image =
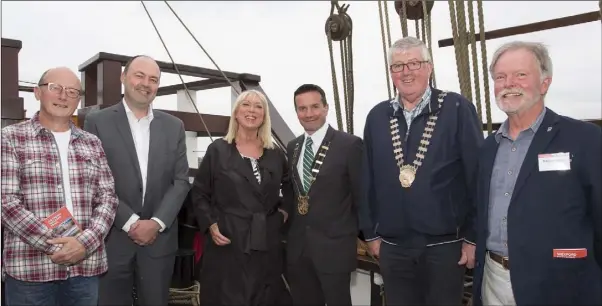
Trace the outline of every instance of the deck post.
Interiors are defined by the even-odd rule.
[[[196,152],[198,148],[198,133],[195,131],[185,131],[186,135],[187,157],[190,171],[189,175],[197,170],[198,166],[198,158]],[[197,102],[197,92],[192,90],[188,91],[193,102],[191,103],[190,99],[186,93],[186,90],[183,89],[176,92],[177,98],[177,104],[176,111],[197,114],[195,109],[192,103],[196,104]]]
[[[22,121],[25,117],[24,103],[23,98],[19,97],[18,73],[19,63],[19,53],[22,47],[22,41],[3,38],[1,40],[1,90],[0,88],[1,99],[2,127]]]

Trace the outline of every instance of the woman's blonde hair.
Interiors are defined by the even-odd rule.
[[[236,113],[241,103],[246,100],[251,96],[255,96],[259,99],[264,111],[264,118],[262,123],[258,130],[258,137],[262,143],[264,149],[273,149],[274,147],[271,135],[271,120],[266,96],[258,90],[246,90],[239,95],[235,101],[232,111],[229,123],[228,131],[225,137],[226,141],[231,144],[235,139],[239,125],[236,119]]]

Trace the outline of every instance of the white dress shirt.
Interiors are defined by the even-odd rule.
[[[309,136],[313,141],[312,145],[312,149],[315,157],[322,142],[325,136],[329,126],[330,125],[326,123],[311,135],[306,132],[304,134],[305,138],[303,144],[302,142],[301,147],[300,154],[298,160],[297,169],[303,183],[303,160],[305,152],[305,147],[307,139]]]
[[[142,197],[142,203],[144,206],[144,199],[146,191],[147,183],[148,157],[149,155],[150,131],[150,125],[154,117],[152,106],[149,106],[148,112],[146,116],[138,119],[124,100],[122,102],[124,106],[135,146],[136,152],[141,174],[143,188]],[[131,225],[137,221],[140,217],[134,213],[124,225],[122,229],[126,232],[129,232]],[[151,219],[156,221],[161,227],[160,231],[162,232],[165,228],[165,223],[155,217],[151,218]]]

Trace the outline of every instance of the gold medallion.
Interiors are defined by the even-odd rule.
[[[402,187],[406,188],[410,187],[415,179],[416,172],[414,167],[410,165],[405,165],[400,168],[400,170],[399,179],[402,186]]]
[[[297,204],[298,211],[300,215],[306,215],[308,212],[309,206],[309,202],[308,204],[309,197],[307,196],[298,196],[298,206]]]

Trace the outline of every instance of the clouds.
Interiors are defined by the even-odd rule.
[[[316,83],[323,87],[331,102],[333,89],[324,25],[330,10],[330,2],[180,2],[172,1],[172,6],[222,69],[235,72],[256,74],[262,77],[262,86],[278,110],[297,135],[302,132],[292,106],[292,93],[302,83]],[[140,2],[26,2],[2,2],[2,37],[23,40],[23,48],[20,53],[20,80],[35,81],[46,68],[65,65],[74,69],[100,51],[129,55],[145,54],[170,62]],[[542,41],[548,45],[554,62],[554,80],[547,99],[548,106],[560,113],[579,118],[600,117],[602,96],[600,92],[601,74],[600,21],[582,25],[487,41],[487,55],[490,59],[495,48],[505,42],[516,39]],[[348,11],[354,23],[353,41],[355,84],[355,133],[361,135],[367,111],[375,104],[387,98],[387,92],[377,2],[352,2]],[[598,2],[514,2],[484,1],[485,29],[490,30],[598,10]],[[163,2],[147,1],[146,5],[176,62],[210,68],[215,68]],[[453,47],[433,49],[438,87],[459,92]],[[224,88],[197,93],[198,108],[203,112],[224,115],[230,115],[230,89]],[[433,46],[438,40],[451,37],[447,2],[437,1],[433,9]],[[389,1],[390,24],[393,40],[402,36],[399,18],[394,15],[393,2]],[[156,108],[175,109],[176,104],[176,95],[158,98]],[[23,93],[29,117],[39,106],[32,95]],[[176,75],[164,75],[162,85],[180,83]],[[494,123],[503,120],[504,115],[492,104]],[[332,106],[328,122],[336,127],[336,117]],[[410,36],[415,34],[412,22],[409,27]]]

